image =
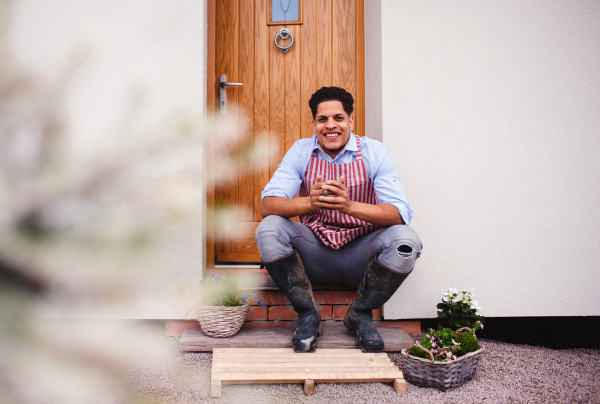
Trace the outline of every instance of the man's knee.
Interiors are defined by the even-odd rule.
[[[276,232],[280,233],[285,230],[286,227],[288,227],[288,223],[290,219],[284,218],[280,216],[275,215],[271,215],[264,218],[259,224],[255,232],[255,237],[257,237],[261,234],[271,231],[272,232]]]
[[[417,233],[410,227],[403,225],[395,225],[388,228],[382,233],[381,237],[385,247],[384,251],[380,254],[379,259],[380,263],[389,268],[397,272],[406,274],[411,272],[414,266],[416,260],[421,255],[422,245],[421,241]]]
[[[263,219],[255,231],[255,241],[257,245],[263,262],[267,263],[275,261],[282,257],[290,254],[293,250],[292,244],[293,230],[291,220],[275,215],[270,215]]]

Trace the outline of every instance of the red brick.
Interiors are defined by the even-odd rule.
[[[267,306],[278,305],[286,305],[290,304],[290,303],[286,296],[282,292],[278,291],[260,291],[256,293],[259,301],[263,301]],[[258,301],[252,299],[248,299],[249,303],[254,306],[259,305]],[[250,297],[254,294],[250,293]]]
[[[332,311],[332,306],[330,305],[320,305],[319,311],[322,320],[327,320],[332,319],[333,312]]]
[[[421,332],[421,321],[383,321],[385,327],[391,327],[402,328],[406,332],[410,334],[417,334]]]
[[[292,320],[297,318],[297,314],[291,305],[284,306],[272,306],[268,307],[268,320]]]
[[[246,321],[261,320],[267,320],[267,307],[255,306],[251,306],[249,310],[249,312],[246,318]]]
[[[343,320],[350,306],[351,305],[333,305],[333,316],[334,320]]]
[[[334,320],[343,320],[350,306],[348,305],[333,305],[333,310]],[[381,320],[382,316],[381,312],[381,308],[380,308],[376,310],[373,310],[373,319],[376,320]]]
[[[285,306],[270,306],[268,309],[268,320],[295,320],[298,316],[291,305],[287,305]],[[320,305],[319,312],[323,320],[332,318],[332,307],[329,305]]]
[[[175,320],[171,321],[165,321],[165,336],[181,336],[185,329],[196,328],[200,328],[200,323],[196,320]]]
[[[352,291],[313,291],[314,298],[316,303],[323,304],[351,304],[355,300],[356,296],[356,292]]]

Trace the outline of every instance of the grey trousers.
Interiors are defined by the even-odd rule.
[[[340,283],[357,288],[364,277],[368,263],[373,257],[377,257],[380,263],[387,268],[402,274],[407,274],[412,271],[416,260],[421,255],[422,245],[421,240],[415,231],[406,225],[394,225],[357,238],[337,250],[325,246],[312,230],[303,224],[278,216],[273,215],[264,218],[257,228],[255,234],[255,238],[263,263],[273,262],[297,250],[304,265],[307,274],[311,282],[326,284]]]

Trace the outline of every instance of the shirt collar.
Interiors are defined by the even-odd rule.
[[[347,142],[340,152],[336,155],[336,159],[337,158],[346,152],[347,150],[356,152],[358,149],[356,139],[354,133],[350,132],[350,136]],[[318,142],[318,139],[316,134],[312,137],[314,137],[314,142],[313,151],[316,149],[320,151],[320,152],[329,156],[322,148]]]

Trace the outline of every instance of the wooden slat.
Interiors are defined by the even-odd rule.
[[[223,248],[222,250],[217,250],[217,259],[221,262],[260,262],[260,256],[255,242],[254,241],[254,233],[259,223],[257,222],[238,222],[235,232],[236,237],[231,237],[225,244],[228,249]]]
[[[219,366],[223,368],[233,369],[242,367],[247,368],[300,368],[298,367],[323,368],[329,367],[336,368],[353,368],[357,366],[361,366],[370,368],[378,368],[374,370],[383,370],[384,368],[388,368],[394,364],[390,362],[381,361],[373,362],[349,361],[334,363],[336,364],[315,362],[307,363],[269,362],[268,363],[262,362],[256,363],[252,361],[237,362],[229,362],[219,361]]]
[[[216,67],[217,80],[224,73],[229,81],[237,81],[238,77],[238,4],[237,0],[217,0],[216,37]],[[235,207],[238,203],[238,194],[237,183],[222,184],[218,189],[216,201],[218,205]],[[238,121],[237,107],[239,91],[234,86],[227,89],[227,111],[225,118],[228,123]],[[236,251],[236,245],[233,239],[225,239],[218,234],[220,229],[217,228],[218,245],[217,254],[217,261],[220,253],[231,253]],[[229,165],[234,172],[238,172],[238,162],[235,158],[229,161]],[[221,144],[216,144],[217,149],[222,151],[225,146]]]
[[[357,79],[356,84],[355,107],[354,132],[361,136],[365,135],[365,74],[364,43],[364,1],[355,1],[356,5],[356,75]]]
[[[316,46],[316,0],[304,0],[303,7],[305,15],[310,17],[305,19],[301,29],[302,42],[301,46],[302,62],[300,66],[301,72],[300,121],[301,132],[299,137],[303,138],[310,137],[314,134],[314,130],[312,122],[312,114],[308,104],[310,97],[317,89],[317,84],[316,54],[318,49]]]
[[[280,383],[301,383],[307,379],[311,379],[318,383],[340,383],[363,382],[391,382],[401,377],[400,371],[394,372],[370,372],[366,371],[360,372],[337,372],[333,371],[329,372],[319,372],[311,373],[303,372],[285,373],[277,372],[261,374],[255,373],[249,374],[244,372],[236,373],[214,373],[211,379],[220,381],[226,384],[240,384],[244,382],[255,384]]]
[[[283,156],[287,151],[296,141],[300,139],[300,129],[301,125],[300,118],[300,100],[301,92],[300,81],[301,79],[300,74],[301,72],[300,65],[302,46],[301,30],[298,26],[291,25],[287,27],[297,40],[284,56],[285,66],[285,130],[284,151]]]
[[[333,0],[332,19],[332,43],[334,57],[332,65],[332,85],[344,88],[356,98],[356,58],[355,43],[356,39],[355,30],[355,14],[356,10],[354,0]]]
[[[271,151],[270,162],[270,175],[271,177],[284,156],[285,148],[284,140],[285,138],[285,121],[286,117],[284,105],[285,105],[285,66],[284,59],[286,55],[274,45],[270,47],[270,65],[269,69],[270,73],[270,129],[271,133],[270,140],[270,147]],[[278,26],[269,26],[270,33],[269,38],[274,38],[281,28]]]
[[[239,76],[232,81],[244,83],[242,87],[233,87],[239,94],[239,102],[240,112],[242,116],[238,124],[238,147],[243,146],[246,141],[254,138],[253,128],[254,90],[254,37],[253,33],[254,25],[254,2],[243,0],[238,0],[239,18],[239,31],[238,35],[239,47]],[[244,164],[240,164],[238,174],[238,213],[240,221],[254,221],[254,188],[253,184],[255,179],[253,167],[248,167]]]
[[[239,353],[248,354],[258,353],[264,356],[264,348],[241,348],[229,347],[222,350],[216,348],[213,350],[213,354],[228,354],[232,353],[241,354]],[[363,355],[362,351],[355,349],[329,349],[323,348],[312,354],[315,355],[332,354],[357,355]],[[295,354],[294,350],[291,348],[269,348],[269,354]],[[379,354],[373,353],[370,355],[383,355],[387,357],[387,354]]]
[[[313,355],[309,358],[298,358],[295,356],[290,355],[282,356],[274,356],[265,360],[261,360],[265,358],[240,356],[236,357],[223,357],[219,356],[219,363],[240,362],[238,363],[247,362],[253,362],[257,361],[273,363],[309,363],[325,361],[336,359],[341,362],[355,363],[357,359],[356,357],[350,357],[337,354],[332,355],[318,355],[320,356]],[[371,358],[374,362],[376,361],[382,363],[389,362],[389,359]]]
[[[388,374],[392,377],[398,377],[397,372],[397,367],[392,369],[393,366],[373,366],[363,363],[355,363],[337,362],[335,358],[331,358],[328,363],[322,364],[323,366],[302,365],[290,366],[271,366],[276,364],[266,363],[242,362],[235,364],[239,366],[225,366],[221,363],[217,365],[213,360],[213,370],[220,373],[249,373],[254,374],[277,373],[285,373],[289,374],[299,372],[308,372],[312,374],[339,372],[350,373],[362,373],[366,372],[373,373],[384,373]],[[248,366],[252,364],[259,366]]]
[[[254,36],[255,62],[255,86],[254,90],[255,94],[254,113],[254,133],[259,136],[268,135],[270,121],[269,106],[269,82],[270,78],[269,67],[269,61],[270,47],[273,45],[269,37],[269,29],[266,24],[268,9],[268,0],[255,0]],[[254,197],[253,202],[254,220],[258,221],[262,220],[261,209],[261,193],[264,188],[270,179],[270,169],[269,164],[266,164],[255,173],[254,187],[253,191]]]
[[[317,0],[316,21],[317,28],[316,31],[316,43],[315,47],[316,51],[316,79],[317,89],[326,86],[332,86],[332,26],[331,22],[332,18],[332,0]]]

